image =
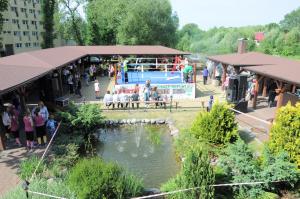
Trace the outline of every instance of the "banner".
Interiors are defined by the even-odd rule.
[[[168,95],[168,97],[172,96],[174,100],[175,99],[195,99],[196,86],[192,83],[188,83],[190,84],[151,84],[151,86],[152,88],[157,87],[158,93],[161,95]],[[116,85],[114,89],[114,91],[121,91],[127,93],[133,93],[134,90],[136,86],[135,84],[127,84],[123,85]],[[144,88],[144,85],[139,85],[139,92],[140,96],[142,96]]]

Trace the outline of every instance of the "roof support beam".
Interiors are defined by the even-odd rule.
[[[254,96],[252,101],[252,105],[253,109],[256,109],[257,101],[258,94],[259,88],[259,81],[261,81],[263,77],[262,75],[261,78],[258,74],[256,80],[254,87]]]

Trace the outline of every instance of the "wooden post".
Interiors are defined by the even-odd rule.
[[[117,85],[117,74],[118,72],[116,64],[114,64],[114,75],[115,85]]]
[[[293,85],[292,88],[292,93],[296,93],[296,85]]]
[[[263,90],[262,95],[263,97],[267,97],[267,82],[268,84],[267,79],[268,78],[264,78],[263,86]]]
[[[224,88],[224,83],[226,80],[227,73],[227,69],[228,65],[222,64],[223,69],[222,80],[222,88],[224,91],[225,86]]]
[[[196,71],[197,73],[196,68],[196,64],[194,64],[193,71],[194,69],[193,74],[194,72],[193,83],[196,83]]]
[[[283,95],[285,91],[285,88],[283,86],[283,82],[280,82],[278,86],[278,89],[276,89],[276,93],[278,93],[277,104],[277,109],[281,107],[283,102]]]
[[[259,81],[258,74],[256,80],[255,85],[254,96],[252,101],[252,105],[253,109],[256,109],[257,101],[258,94],[259,88]]]
[[[59,90],[60,97],[63,96],[63,91],[62,76],[62,69],[61,67],[58,71],[59,75],[58,78],[59,84],[59,88],[60,92]]]
[[[0,151],[2,151],[6,149],[5,140],[6,140],[5,137],[5,131],[2,121],[2,116],[1,114],[0,130]],[[2,100],[2,96],[0,96],[0,113],[2,113],[2,111],[4,111],[3,103]]]

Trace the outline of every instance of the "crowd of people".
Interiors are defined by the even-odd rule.
[[[7,139],[14,138],[16,146],[22,147],[23,145],[20,140],[20,133],[24,133],[26,142],[25,145],[29,151],[37,147],[44,147],[48,144],[48,139],[52,137],[57,127],[57,123],[54,119],[54,115],[50,115],[47,108],[41,100],[38,105],[31,110],[26,106],[23,118],[20,113],[20,107],[14,106],[16,105],[8,104],[6,108],[2,114],[2,121],[4,126]]]
[[[136,84],[133,89],[129,90],[124,89],[120,89],[113,92],[107,91],[103,99],[103,102],[108,109],[112,106],[112,109],[119,108],[126,109],[131,107],[133,109],[137,108],[138,109],[142,100],[145,104],[145,107],[149,107],[150,103],[154,103],[156,108],[158,107],[162,107],[166,108],[166,105],[168,101],[168,97],[166,94],[164,95],[159,94],[157,87],[151,87],[151,83],[150,80],[147,80],[142,90],[139,85],[140,84]]]

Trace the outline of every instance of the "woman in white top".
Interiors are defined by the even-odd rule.
[[[99,81],[97,80],[95,80],[94,87],[96,99],[98,99],[100,96],[100,88]]]
[[[2,116],[2,120],[5,130],[6,136],[8,137],[10,131],[11,125],[11,120],[9,112],[10,114],[10,107],[7,107],[5,111],[3,112]]]
[[[115,91],[113,95],[113,107],[114,109],[116,104],[117,106],[118,109],[120,105],[120,100],[119,96],[118,91]]]

